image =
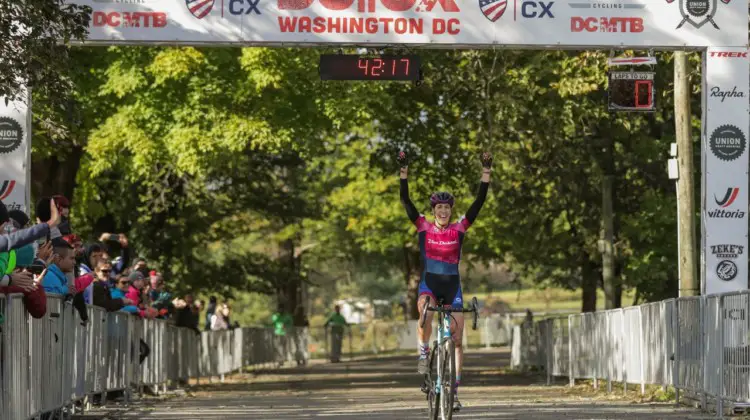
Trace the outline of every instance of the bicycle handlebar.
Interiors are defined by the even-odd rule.
[[[473,308],[444,307],[430,306],[426,306],[426,310],[430,311],[446,313],[454,313],[452,312],[461,313],[468,313],[477,311]]]
[[[473,297],[471,303],[471,307],[467,308],[433,306],[429,306],[429,297],[427,303],[423,309],[419,322],[420,322],[420,327],[424,327],[426,320],[426,315],[427,311],[440,312],[438,313],[449,314],[454,312],[459,313],[473,313],[472,329],[475,330],[477,329],[478,317],[478,302],[476,298],[477,297]]]

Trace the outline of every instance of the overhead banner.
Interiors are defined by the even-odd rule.
[[[709,48],[704,54],[704,121],[702,141],[703,171],[703,194],[702,213],[704,268],[704,294],[729,292],[748,289],[748,190],[750,186],[748,174],[748,131],[750,127],[750,59],[747,48]]]
[[[30,189],[30,155],[31,133],[31,115],[27,101],[9,101],[7,105],[4,97],[0,97],[0,200],[10,210],[17,209],[29,214]]]
[[[205,44],[282,45],[349,44],[354,45],[381,44],[407,44],[429,46],[467,46],[471,47],[538,46],[553,47],[590,46],[645,47],[652,48],[667,47],[748,46],[748,0],[572,0],[562,1],[508,0],[72,0],[72,2],[93,7],[89,41],[111,44],[115,43],[144,44],[163,43],[189,45]]]

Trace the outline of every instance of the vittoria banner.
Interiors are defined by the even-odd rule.
[[[31,115],[27,101],[10,102],[6,105],[5,97],[0,97],[0,200],[9,210],[16,209],[29,213],[30,159],[31,124]]]
[[[432,46],[559,46],[676,47],[747,46],[747,0],[510,0],[71,0],[94,8],[89,40],[107,43],[232,44],[256,45],[271,44],[297,45],[334,44],[406,44]]]
[[[705,294],[744,290],[748,288],[748,190],[749,186],[748,167],[748,130],[750,126],[750,59],[746,48],[709,48],[704,54],[704,77],[705,117],[702,143],[703,167],[703,208],[702,212]]]

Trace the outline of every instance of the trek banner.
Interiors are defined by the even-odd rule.
[[[341,45],[404,44],[438,47],[490,48],[508,46],[569,47],[668,47],[747,46],[748,0],[399,0],[70,0],[74,4],[89,5],[93,10],[89,40],[94,43],[113,44],[152,44],[187,45],[222,44],[295,46],[337,44]]]
[[[750,61],[747,48],[709,48],[704,54],[704,82],[703,86],[705,114],[702,139],[703,173],[702,234],[704,266],[704,294],[729,292],[748,289],[748,191],[750,184],[748,174],[748,131],[750,127]]]
[[[18,209],[30,215],[30,155],[31,133],[31,114],[28,101],[6,101],[5,97],[0,97],[0,200],[9,210]],[[28,92],[24,97],[29,98]]]

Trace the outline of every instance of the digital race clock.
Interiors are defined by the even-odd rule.
[[[354,55],[330,54],[332,55],[321,55],[319,69],[321,80],[380,80],[403,81],[421,81],[421,62],[419,57],[414,55],[398,56],[392,55],[369,57]]]
[[[654,72],[610,72],[608,94],[610,111],[642,111],[651,112],[655,110],[654,95]]]

